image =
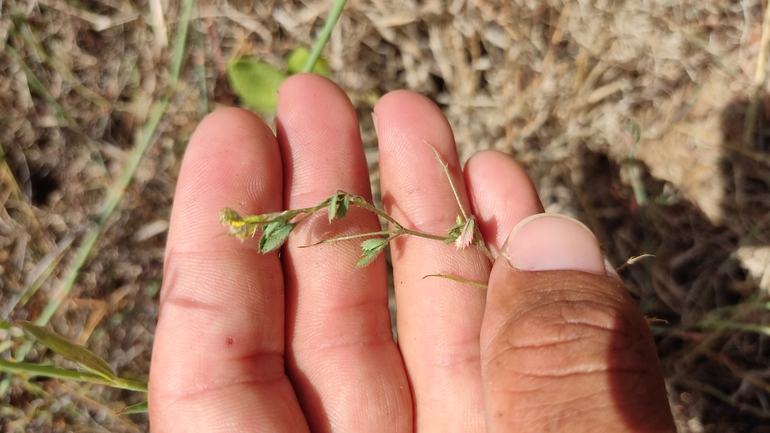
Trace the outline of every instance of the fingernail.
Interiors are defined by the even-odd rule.
[[[371,117],[372,115],[373,125],[375,130],[375,134],[378,135],[378,115],[377,117],[376,113],[372,112]]]
[[[604,256],[595,237],[587,227],[575,219],[557,214],[536,214],[523,220],[512,230],[502,252],[514,268],[525,271],[576,270],[604,276],[606,273]]]

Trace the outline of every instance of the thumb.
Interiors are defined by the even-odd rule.
[[[563,431],[662,432],[675,431],[655,346],[648,326],[614,270],[606,271],[604,256],[593,234],[582,224],[570,218],[553,214],[538,214],[524,220],[514,228],[490,276],[487,303],[481,331],[481,355],[487,432],[509,431],[524,432]]]

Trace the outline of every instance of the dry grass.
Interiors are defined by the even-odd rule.
[[[373,102],[387,91],[405,87],[428,95],[441,106],[451,121],[463,159],[483,147],[509,151],[529,167],[547,209],[575,215],[593,227],[615,265],[641,253],[656,254],[622,271],[644,314],[669,320],[653,325],[680,431],[762,431],[770,416],[770,313],[765,303],[770,285],[770,118],[764,61],[770,30],[764,23],[766,4],[756,0],[594,0],[459,0],[450,2],[362,0],[349,2],[325,52],[334,78],[349,94],[359,114],[369,161],[377,162],[376,143],[370,117]],[[65,278],[76,249],[99,216],[109,187],[125,168],[155,103],[168,96],[169,105],[119,206],[100,235],[71,292],[51,321],[54,329],[105,357],[120,374],[140,377],[148,372],[163,260],[164,236],[176,179],[187,138],[203,115],[216,108],[237,103],[223,72],[228,58],[249,53],[278,66],[296,45],[310,46],[333,2],[309,0],[301,2],[199,0],[193,13],[179,84],[170,89],[172,51],[183,1],[49,0],[7,0],[0,4],[0,141],[4,155],[0,170],[0,279],[2,319],[37,319]],[[112,412],[140,397],[106,388],[45,380],[13,380],[0,401],[0,425],[6,431],[146,431],[145,416],[117,418]],[[0,329],[0,356],[8,356],[19,348]],[[26,357],[34,362],[57,358],[37,347]]]

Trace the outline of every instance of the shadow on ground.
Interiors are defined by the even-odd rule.
[[[702,423],[703,427],[687,425],[689,431],[770,431],[770,408],[770,344],[768,340],[770,312],[766,305],[768,270],[767,257],[770,246],[770,170],[768,166],[769,123],[761,106],[753,145],[747,150],[739,146],[748,101],[737,101],[728,105],[723,115],[724,148],[721,169],[723,187],[722,222],[714,223],[689,201],[682,199],[671,185],[647,175],[648,171],[640,162],[615,163],[603,155],[584,150],[573,162],[563,166],[560,181],[569,186],[575,199],[580,218],[593,229],[611,262],[617,266],[644,252],[656,256],[642,259],[619,271],[645,317],[661,319],[650,324],[655,337],[676,419]],[[648,202],[640,206],[643,195]]]

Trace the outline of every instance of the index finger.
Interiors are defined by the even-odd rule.
[[[246,215],[280,211],[282,206],[282,175],[280,154],[276,140],[269,128],[255,115],[240,109],[226,109],[211,114],[201,123],[191,139],[183,162],[170,223],[159,321],[156,332],[150,376],[150,417],[154,432],[206,431],[211,432],[257,431],[307,431],[307,426],[284,368],[284,305],[282,269],[277,252],[259,255],[256,238],[240,243],[234,239],[220,236],[225,230],[218,226],[219,209],[229,206]]]

